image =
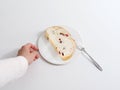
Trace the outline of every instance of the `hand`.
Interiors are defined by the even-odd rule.
[[[38,52],[38,48],[34,45],[30,43],[29,43],[25,45],[21,47],[21,48],[18,52],[18,56],[24,56],[27,60],[29,64],[30,64],[41,56],[40,55]]]

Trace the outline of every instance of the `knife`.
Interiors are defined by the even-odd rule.
[[[92,56],[91,57],[89,53],[88,55],[88,52],[84,49],[86,48],[81,48],[77,47],[81,52],[82,50],[82,53],[88,56],[90,61],[92,62],[90,63],[94,63],[93,64],[98,70],[103,71],[102,67],[94,60]]]
[[[76,34],[77,35],[75,39],[77,47],[77,49],[81,51],[83,54],[87,55],[92,64],[98,69],[98,70],[103,71],[102,67],[96,62],[90,54],[86,51],[84,46],[82,46],[82,42],[78,31]],[[72,33],[73,34],[76,32]]]
[[[68,29],[69,30],[72,36],[75,40],[77,47],[77,49],[81,51],[84,55],[88,57],[88,58],[91,62],[98,70],[103,71],[102,67],[94,60],[92,56],[91,57],[89,53],[88,55],[88,53],[85,49],[85,48],[82,43],[82,40],[81,40],[79,32],[78,32],[75,30],[71,28],[65,26],[67,30]]]

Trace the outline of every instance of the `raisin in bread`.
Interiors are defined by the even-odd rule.
[[[54,26],[47,28],[45,32],[45,35],[46,37],[55,49],[59,55],[62,59],[63,60],[68,60],[73,54],[75,50],[76,46],[74,39],[72,38],[70,33],[64,28],[60,26]]]

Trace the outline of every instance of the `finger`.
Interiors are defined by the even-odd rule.
[[[40,57],[40,56],[39,52],[35,51],[34,50],[32,54],[34,55],[34,61]]]
[[[31,48],[38,51],[38,47],[35,45],[31,45]]]
[[[34,50],[35,49],[30,48],[30,52],[31,54]]]
[[[31,48],[33,44],[29,43],[28,42],[25,46],[28,48]]]
[[[30,51],[30,50],[32,46],[32,44],[30,43],[25,44],[27,45],[22,46],[22,49],[25,49],[26,51]]]
[[[37,51],[33,51],[31,54],[31,57],[32,55],[34,62],[39,56]]]
[[[38,52],[35,57],[37,60],[40,56],[40,54]]]
[[[34,52],[32,51],[37,51],[37,52],[39,51],[32,48],[30,48],[30,53]]]
[[[25,46],[29,48],[31,48],[38,51],[38,47],[37,46],[32,44],[33,43],[27,43]]]

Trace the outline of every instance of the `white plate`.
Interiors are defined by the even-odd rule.
[[[75,56],[76,58],[75,53],[73,55],[70,59],[65,61],[61,59],[53,47],[45,37],[44,31],[43,31],[38,39],[38,45],[39,51],[42,57],[48,62],[52,64],[58,65],[65,64],[69,62],[74,59]],[[67,31],[68,31],[72,34],[72,38],[75,39],[76,35],[78,35],[76,31],[65,26],[61,26],[67,29]]]

